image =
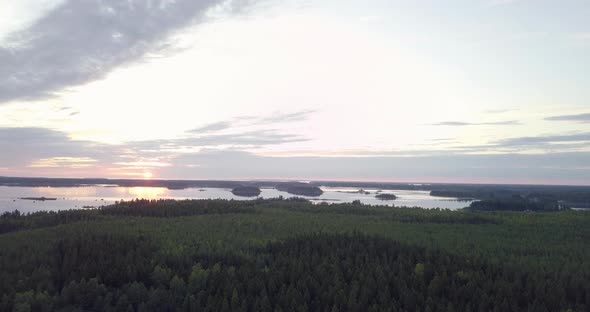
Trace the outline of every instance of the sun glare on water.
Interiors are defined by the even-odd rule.
[[[156,187],[132,187],[127,190],[128,194],[131,198],[156,199],[162,198],[166,197],[167,193],[167,189],[166,188]]]

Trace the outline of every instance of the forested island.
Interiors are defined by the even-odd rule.
[[[378,199],[387,201],[392,200],[398,199],[397,198],[397,196],[393,194],[387,193],[380,193],[375,196]]]
[[[467,209],[475,211],[556,211],[561,209],[565,209],[565,207],[561,206],[558,202],[549,200],[542,200],[534,201],[521,198],[508,198],[506,199],[488,199],[472,202]]]
[[[234,195],[242,197],[255,197],[259,196],[261,193],[261,189],[255,186],[241,186],[235,188],[231,191]]]
[[[504,210],[523,211],[527,210],[536,211],[548,211],[564,209],[575,207],[590,207],[590,187],[586,186],[552,186],[534,185],[530,186],[524,185],[441,185],[440,189],[433,189],[430,193],[431,196],[447,197],[470,200],[474,199],[478,202],[471,205],[470,209],[477,210]]]
[[[57,200],[57,198],[39,197],[23,197],[19,199],[23,200],[38,201],[54,200]]]
[[[281,183],[276,185],[275,187],[277,190],[286,192],[293,195],[312,197],[316,197],[321,196],[323,192],[320,187],[306,183],[300,183],[293,182],[289,183]]]
[[[590,236],[590,213],[565,210],[530,214],[498,211],[494,212],[431,210],[350,204],[313,204],[306,200],[299,199],[259,199],[248,201],[222,200],[132,200],[101,208],[36,213],[23,215],[17,211],[0,215],[0,297],[0,311],[540,311],[587,311],[590,307],[590,250],[586,246]]]

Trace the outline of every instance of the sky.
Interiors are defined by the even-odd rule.
[[[271,179],[423,182],[549,184],[590,184],[590,1],[498,0],[403,1],[385,0],[0,0],[0,176],[88,177],[184,179]]]

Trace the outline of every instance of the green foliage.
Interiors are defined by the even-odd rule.
[[[53,226],[82,221],[95,220],[98,216],[96,212],[85,210],[68,210],[55,212],[53,211],[44,211],[27,214],[22,214],[17,210],[13,212],[6,212],[0,215],[0,234],[22,230]]]
[[[528,199],[518,198],[510,198],[508,199],[488,199],[471,203],[468,209],[475,211],[553,211],[558,210],[558,205],[556,201],[544,200],[532,201]]]
[[[61,222],[43,223],[43,228],[0,235],[0,311],[203,311],[309,311],[384,311],[438,311],[443,310],[470,311],[586,311],[590,305],[590,270],[588,241],[590,237],[590,214],[570,211],[547,213],[485,212],[457,212],[408,208],[375,207],[349,204],[316,205],[300,200],[256,200],[250,202],[230,201],[135,201],[131,204],[126,202],[100,210],[76,211],[81,220],[56,218]],[[37,217],[11,215],[10,218],[26,223]]]
[[[252,207],[255,203],[246,201],[222,200],[184,200],[180,201],[172,200],[156,200],[138,199],[130,201],[123,201],[111,206],[104,207],[98,210],[100,214],[114,216],[132,216],[155,217],[172,217],[187,216],[207,214],[248,213],[253,213],[254,209]]]
[[[187,216],[207,214],[250,213],[255,212],[252,206],[255,203],[229,200],[184,200],[180,201],[170,200],[157,200],[138,199],[129,201],[122,201],[113,205],[101,207],[97,209],[79,209],[59,211],[44,211],[27,214],[22,214],[17,210],[13,212],[6,212],[0,215],[0,234],[22,230],[54,226],[82,221],[90,221],[112,216],[172,217]]]

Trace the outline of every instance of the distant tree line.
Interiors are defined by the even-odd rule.
[[[176,217],[209,214],[254,213],[254,202],[245,201],[223,200],[170,200],[166,199],[158,200],[137,199],[133,200],[117,202],[116,204],[92,209],[79,209],[55,211],[45,211],[23,214],[18,211],[6,212],[0,215],[0,234],[4,233],[59,225],[82,221],[89,221],[103,218],[109,216],[165,217]]]
[[[511,198],[509,199],[490,199],[472,202],[468,208],[468,210],[479,211],[555,211],[559,210],[558,202],[547,200],[534,200],[518,198]]]
[[[159,200],[137,199],[135,200],[118,202],[117,204],[100,208],[98,212],[103,215],[118,216],[164,217],[174,217],[209,214],[249,213],[254,213],[255,211],[253,207],[256,203],[248,201],[222,200],[224,199],[212,200],[207,199],[201,200],[185,200],[161,199]]]

